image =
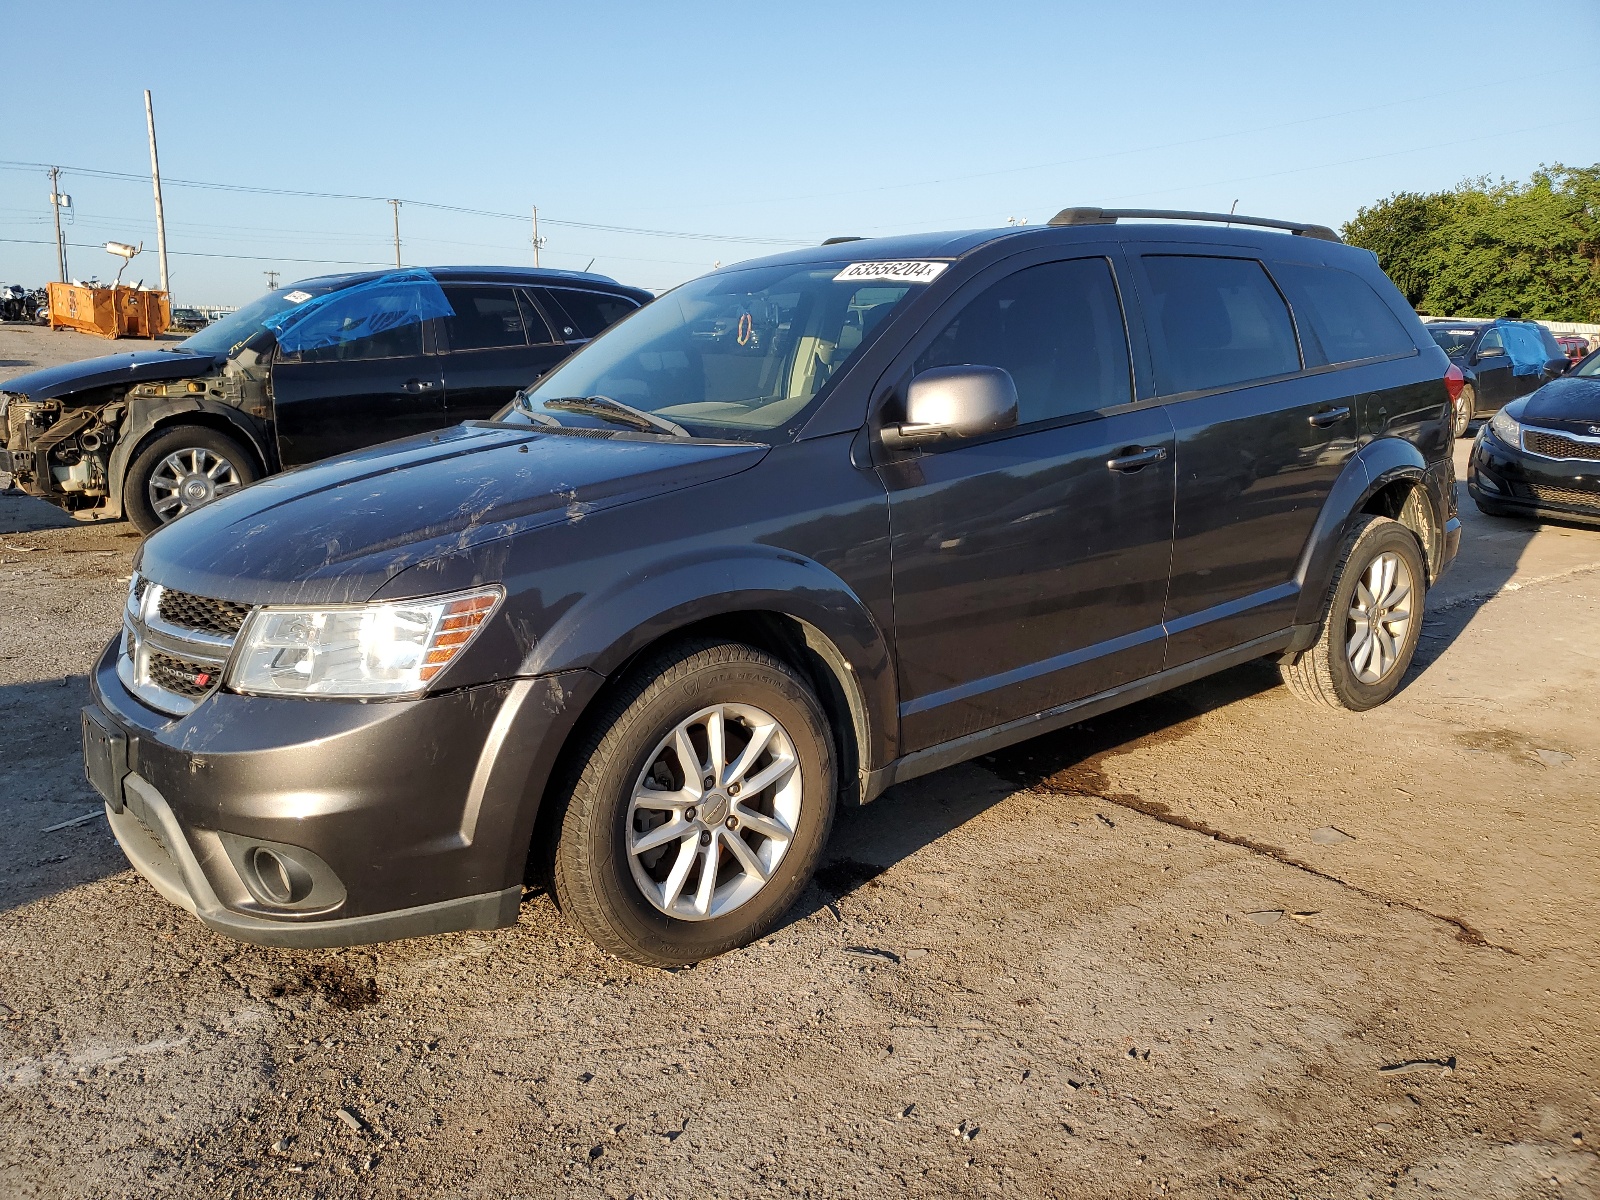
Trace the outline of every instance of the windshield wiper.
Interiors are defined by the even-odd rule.
[[[690,431],[673,421],[602,395],[545,399],[541,403],[545,409],[573,412],[592,416],[643,431],[664,433],[680,437],[693,437]],[[532,412],[531,401],[524,401],[521,405],[525,411]]]

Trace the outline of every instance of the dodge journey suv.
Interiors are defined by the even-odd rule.
[[[181,517],[145,542],[129,588],[123,630],[97,664],[83,724],[87,767],[126,855],[159,892],[216,930],[263,945],[332,946],[515,923],[526,881],[548,886],[561,910],[602,947],[646,964],[688,964],[759,937],[797,900],[819,862],[836,806],[866,803],[897,783],[1247,661],[1270,656],[1303,699],[1363,711],[1392,695],[1413,658],[1427,590],[1456,554],[1451,406],[1462,379],[1374,261],[1318,225],[1196,214],[1066,209],[1047,226],[835,243],[721,269],[640,308],[493,416],[278,474]]]

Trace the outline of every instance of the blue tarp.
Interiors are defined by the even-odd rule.
[[[389,273],[356,286],[316,296],[265,320],[262,325],[275,334],[281,350],[287,353],[316,349],[374,336],[385,331],[439,317],[453,316],[453,310],[432,274],[422,269],[409,269]]]
[[[1549,354],[1537,327],[1525,324],[1507,324],[1497,326],[1500,333],[1515,376],[1538,375],[1544,370]]]

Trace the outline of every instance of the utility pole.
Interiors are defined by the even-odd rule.
[[[402,202],[396,198],[388,201],[393,209],[395,260],[396,269],[401,269],[401,244],[399,220],[399,209]]]
[[[147,88],[144,93],[151,162],[161,290],[171,299],[164,220],[163,204],[151,92]]]
[[[51,200],[53,212],[56,244],[58,256],[58,269],[60,282],[64,283],[68,282],[66,251],[60,223],[61,197],[59,193],[59,167],[50,167],[51,187]]]
[[[540,265],[540,252],[546,240],[539,235],[538,228],[538,213],[537,206],[532,207],[532,241],[534,265],[537,269]]]
[[[267,278],[267,285],[269,291],[275,290],[278,285],[279,272],[274,270],[268,270],[264,272]]]

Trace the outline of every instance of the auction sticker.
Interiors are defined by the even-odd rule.
[[[298,304],[311,298],[311,293],[299,290],[285,294],[284,299],[290,302]]]
[[[949,263],[936,261],[902,260],[852,263],[834,276],[834,281],[892,280],[905,282],[926,283],[932,282],[948,267]]]

